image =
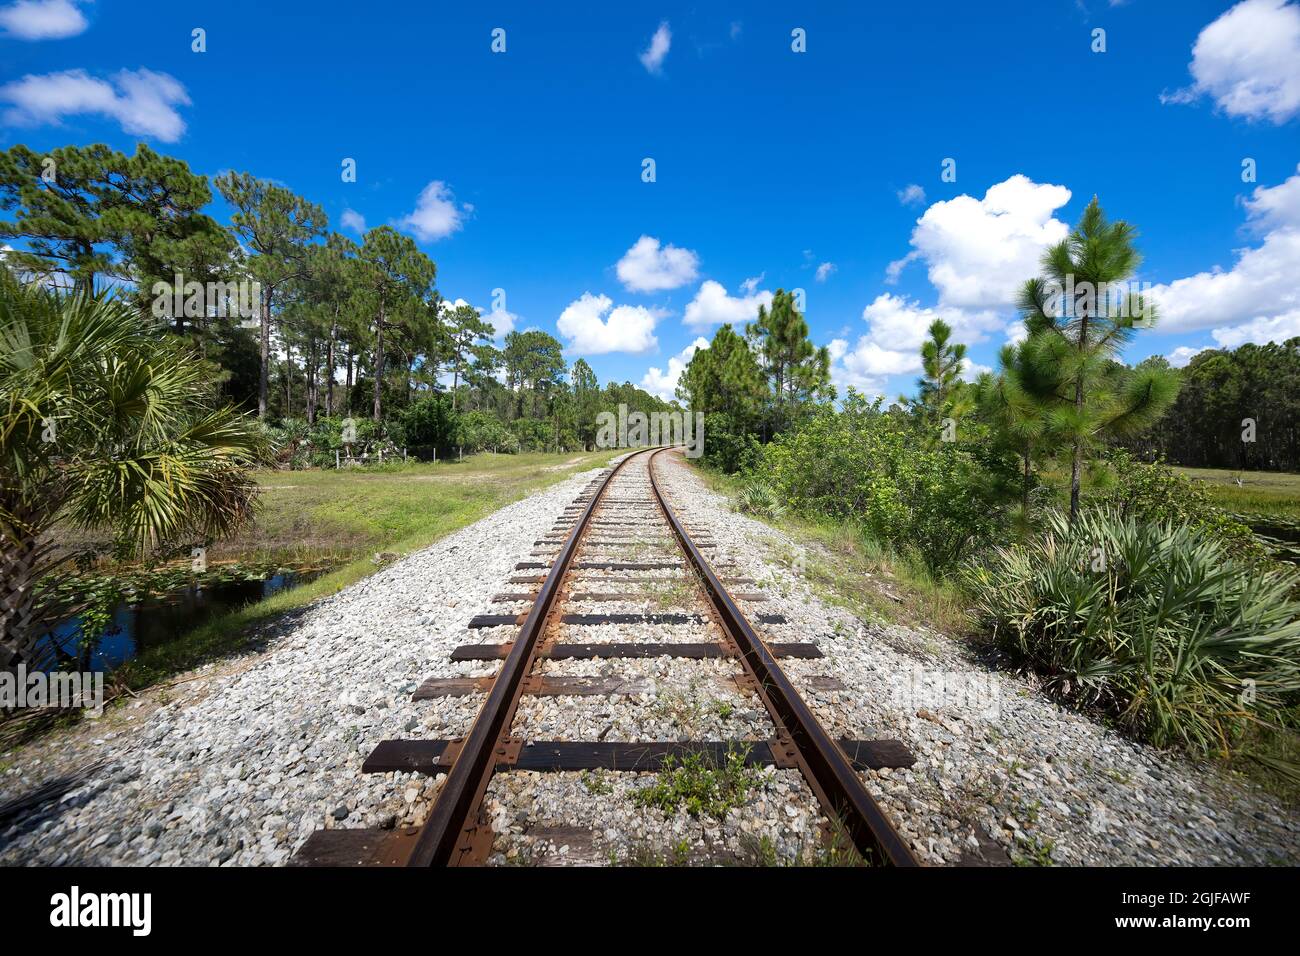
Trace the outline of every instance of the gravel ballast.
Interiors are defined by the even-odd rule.
[[[467,628],[474,615],[522,612],[528,604],[491,601],[494,594],[528,589],[509,582],[519,561],[546,561],[554,522],[598,473],[593,470],[511,505],[287,619],[271,634],[265,650],[200,672],[165,704],[140,701],[45,748],[30,745],[8,756],[0,776],[0,804],[67,774],[91,768],[58,796],[0,822],[0,863],[283,865],[313,830],[325,827],[392,827],[421,823],[444,778],[405,774],[360,774],[361,763],[381,739],[463,736],[483,703],[483,694],[412,701],[411,694],[422,680],[495,674],[498,662],[451,662],[457,645],[509,641],[515,627]],[[863,771],[867,787],[925,863],[1184,864],[1294,863],[1300,860],[1300,827],[1273,797],[1218,773],[1144,746],[1055,703],[1019,674],[989,670],[964,644],[933,631],[866,622],[820,599],[783,557],[802,546],[783,533],[736,513],[675,457],[659,456],[660,478],[692,534],[711,535],[726,576],[754,579],[732,590],[766,594],[745,613],[784,615],[788,623],[755,626],[765,640],[815,643],[826,657],[781,663],[832,737],[901,740],[918,758],[909,769]],[[804,862],[813,859],[822,817],[807,786],[795,770],[755,769],[742,799],[718,818],[638,805],[635,794],[662,774],[498,772],[484,805],[496,832],[491,863]],[[629,692],[591,697],[524,697],[513,733],[535,739],[628,741],[763,740],[773,732],[759,699],[735,686],[736,661],[661,659],[546,660],[539,673],[558,678],[618,678]],[[645,592],[645,600],[571,602],[566,613],[704,613],[698,596],[675,571],[594,570],[578,574],[573,592]],[[716,625],[558,625],[562,641],[679,643],[717,640]],[[664,524],[600,537],[642,543],[591,547],[587,555],[660,561],[674,557]],[[644,493],[644,468],[628,464],[619,498]]]

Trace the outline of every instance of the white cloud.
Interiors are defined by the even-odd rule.
[[[674,289],[694,281],[698,274],[698,256],[694,251],[667,244],[662,246],[657,238],[642,235],[617,263],[616,270],[619,279],[628,290],[635,292],[650,292]]]
[[[1206,346],[1200,348],[1185,346],[1181,346],[1176,348],[1166,356],[1167,361],[1175,368],[1182,368],[1188,365],[1192,359],[1198,354],[1206,350]]]
[[[449,186],[444,181],[431,181],[421,192],[414,211],[397,222],[399,226],[410,229],[421,241],[435,241],[446,237],[461,229],[463,224],[462,215],[473,212],[472,206],[465,204],[458,206]]]
[[[494,338],[501,339],[515,329],[519,320],[519,316],[504,309],[496,309],[483,315],[484,320],[492,324],[494,331]]]
[[[838,269],[834,262],[823,262],[817,268],[815,275],[815,282],[823,283]]]
[[[186,124],[174,107],[191,103],[184,86],[170,75],[145,69],[120,71],[112,77],[112,82],[90,76],[86,71],[79,69],[41,75],[29,74],[0,88],[0,100],[13,104],[4,114],[4,122],[15,125],[60,124],[66,116],[96,114],[117,120],[125,133],[155,137],[163,142],[176,142],[185,131]]]
[[[1264,235],[1260,245],[1237,251],[1237,259],[1230,269],[1219,267],[1151,288],[1149,294],[1158,307],[1158,327],[1164,331],[1184,331],[1214,327],[1216,340],[1220,333],[1231,339],[1230,327],[1252,322],[1257,330],[1265,327],[1262,323],[1300,309],[1300,287],[1296,286],[1300,270],[1300,170],[1281,184],[1273,187],[1258,186],[1245,204],[1249,228]]]
[[[706,280],[700,287],[695,297],[685,308],[684,323],[694,329],[703,329],[729,322],[736,326],[756,318],[760,306],[770,306],[773,294],[766,290],[753,292],[737,297],[730,296],[723,285],[713,280]]]
[[[1193,47],[1193,58],[1189,68],[1194,81],[1190,87],[1161,95],[1161,101],[1167,103],[1187,103],[1208,94],[1227,115],[1252,120],[1268,119],[1275,124],[1283,123],[1300,113],[1300,5],[1284,0],[1243,0],[1202,30]]]
[[[758,276],[747,278],[741,282],[740,287],[742,294],[747,295],[752,295],[765,278],[765,271]]]
[[[1025,280],[1039,274],[1043,248],[1066,237],[1069,226],[1051,214],[1070,200],[1071,192],[1063,186],[1036,183],[1019,173],[988,189],[982,201],[965,194],[932,204],[918,221],[911,238],[913,250],[889,266],[887,276],[894,280],[910,261],[925,260],[930,281],[939,291],[941,305],[979,309],[1008,307],[1014,304],[1016,291]]]
[[[612,300],[603,295],[595,296],[586,291],[581,297],[568,305],[561,314],[557,322],[558,330],[568,339],[572,348],[579,354],[592,355],[614,352],[644,353],[657,347],[657,340],[653,333],[656,322],[664,313],[660,310],[638,306],[620,305],[612,308]]]
[[[364,216],[350,208],[345,208],[340,218],[341,226],[354,232],[359,235],[366,233],[366,222]]]
[[[1281,343],[1291,338],[1300,336],[1300,307],[1289,312],[1266,318],[1262,317],[1237,326],[1212,329],[1211,334],[1220,348],[1231,349],[1246,343],[1264,344],[1270,342]]]
[[[868,394],[881,394],[889,376],[919,371],[921,367],[920,347],[933,320],[942,319],[953,327],[953,340],[969,344],[983,340],[989,332],[1003,327],[1005,318],[992,311],[976,312],[951,308],[923,308],[916,301],[889,294],[881,294],[863,310],[863,318],[868,324],[868,330],[851,349],[844,339],[833,340],[829,345],[832,361],[832,376],[837,385],[851,385]],[[983,366],[974,366],[977,371],[988,370]]]
[[[662,69],[662,64],[669,51],[671,44],[671,33],[668,22],[664,21],[659,26],[651,38],[649,46],[639,56],[640,61],[647,71],[653,74],[659,74]]]
[[[709,348],[709,341],[702,337],[698,337],[678,355],[670,357],[666,373],[657,367],[650,367],[640,382],[641,388],[667,401],[673,400],[676,396],[676,388],[682,374],[697,350]]]
[[[900,203],[904,205],[919,205],[924,203],[926,198],[926,194],[924,190],[920,185],[914,184],[910,184],[903,189],[897,192],[897,196]]]
[[[72,0],[19,0],[17,2],[0,9],[0,26],[6,34],[25,40],[59,39],[78,35],[87,29],[89,23]]]

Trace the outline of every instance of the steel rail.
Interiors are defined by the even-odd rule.
[[[920,866],[919,861],[866,789],[840,746],[828,735],[723,586],[669,504],[655,474],[655,460],[666,448],[652,452],[648,466],[651,486],[659,506],[702,583],[719,624],[737,646],[742,661],[770,715],[788,735],[793,758],[830,819],[839,821],[864,859],[900,866]]]
[[[455,865],[473,849],[465,844],[464,833],[476,825],[473,819],[493,774],[502,738],[507,736],[522,694],[523,681],[529,672],[556,598],[590,518],[613,479],[631,459],[654,449],[628,454],[612,469],[593,494],[558,553],[470,731],[411,850],[407,866]]]

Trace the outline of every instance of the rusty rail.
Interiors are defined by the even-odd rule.
[[[545,637],[549,624],[560,621],[558,597],[595,512],[615,477],[632,459],[648,453],[647,468],[653,499],[687,558],[687,568],[704,590],[712,617],[745,669],[744,679],[760,698],[776,730],[776,739],[759,747],[777,767],[799,770],[833,826],[837,825],[866,861],[912,867],[919,862],[865,788],[845,750],[827,734],[777,663],[774,651],[787,653],[803,645],[766,645],[737,606],[667,500],[655,473],[655,461],[665,448],[629,453],[586,493],[591,494],[567,533],[513,642],[499,646],[504,658],[500,671],[490,682],[486,699],[464,741],[384,741],[366,763],[372,769],[406,769],[413,758],[429,772],[433,765],[426,758],[450,761],[447,777],[423,826],[393,832],[318,830],[294,859],[300,865],[369,865],[451,866],[480,863],[489,857],[494,833],[481,815],[483,800],[496,768],[518,765],[523,742],[509,735],[522,697],[529,692],[529,678],[539,657],[547,652]],[[886,745],[880,752],[906,750],[896,741],[849,741],[861,759],[861,745]],[[424,757],[409,750],[411,742]],[[399,753],[394,763],[393,744]]]
[[[626,455],[606,476],[579,517],[556,558],[471,729],[414,844],[407,864],[413,866],[455,865],[472,852],[478,828],[477,811],[492,776],[503,738],[507,736],[521,697],[523,681],[532,667],[539,637],[543,634],[553,605],[589,520],[610,482],[629,461],[645,451]]]
[[[665,448],[652,453],[649,468],[651,485],[659,506],[703,585],[722,630],[736,643],[743,663],[777,728],[781,739],[789,745],[793,758],[830,819],[838,819],[862,856],[898,866],[919,866],[917,859],[863,785],[844,752],[825,731],[721,583],[667,501],[655,475],[654,461]]]

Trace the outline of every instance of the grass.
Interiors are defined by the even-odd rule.
[[[1222,469],[1174,468],[1176,472],[1205,484],[1212,499],[1217,506],[1236,514],[1262,515],[1300,520],[1300,474],[1256,471],[1235,471]]]
[[[899,555],[850,524],[828,520],[815,521],[787,513],[780,517],[761,519],[802,545],[798,552],[773,555],[782,563],[795,568],[822,599],[872,621],[910,626],[924,625],[954,636],[971,633],[972,623],[967,613],[967,604],[956,587],[934,576],[917,561]],[[735,477],[700,468],[696,473],[715,491],[734,498],[742,485]]]
[[[256,475],[263,494],[256,526],[241,536],[211,549],[209,555],[252,559],[332,556],[343,562],[337,569],[305,584],[233,612],[215,617],[175,640],[149,648],[114,673],[116,681],[137,690],[211,660],[251,647],[256,630],[365,578],[392,557],[416,551],[498,509],[583,470],[600,467],[617,453],[608,450],[592,453],[562,454],[479,455],[460,463],[394,465],[372,470],[284,471],[262,472]]]

